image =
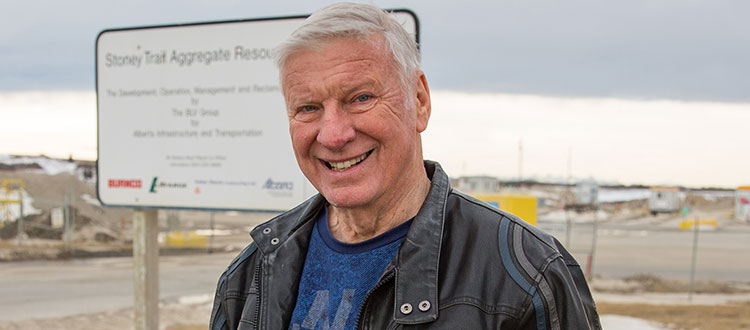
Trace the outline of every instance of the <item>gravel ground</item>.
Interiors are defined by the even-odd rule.
[[[676,330],[680,329],[701,330],[727,330],[750,329],[750,301],[710,305],[661,304],[637,303],[611,303],[599,301],[598,305],[604,330]],[[61,330],[73,329],[88,330],[111,329],[133,329],[133,312],[131,308],[120,310],[47,319],[27,320],[12,322],[0,322],[0,330]],[[207,328],[211,306],[210,295],[185,297],[172,303],[160,305],[160,329],[171,330],[194,330]],[[663,303],[669,301],[666,296],[659,301]],[[680,299],[672,298],[676,302]],[[733,300],[726,298],[727,302]]]

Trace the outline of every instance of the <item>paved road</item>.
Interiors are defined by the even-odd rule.
[[[654,227],[604,225],[599,225],[594,257],[593,270],[594,274],[609,277],[620,277],[643,273],[653,274],[668,278],[688,280],[690,276],[694,237],[694,232]],[[739,281],[750,282],[750,229],[746,226],[699,232],[698,247],[696,261],[696,279],[701,280]],[[587,263],[592,248],[592,225],[577,225],[573,227],[569,245],[575,257],[584,268]],[[540,227],[553,234],[562,242],[566,243],[565,225],[541,223]]]
[[[133,271],[131,258],[102,258],[65,261],[24,262],[0,263],[0,321],[10,321],[37,318],[47,318],[106,311],[132,307],[133,303]],[[161,256],[160,261],[160,300],[171,301],[180,297],[213,294],[217,279],[234,256],[234,253],[225,253],[182,256]]]

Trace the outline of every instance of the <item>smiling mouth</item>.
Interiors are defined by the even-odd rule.
[[[341,162],[332,162],[324,161],[324,164],[330,169],[336,171],[342,171],[350,168],[360,163],[370,155],[374,149],[357,157]]]

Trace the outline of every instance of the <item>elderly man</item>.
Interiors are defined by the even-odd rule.
[[[301,170],[321,194],[253,229],[253,242],[234,260],[219,280],[211,321],[212,329],[600,329],[599,322],[588,287],[577,263],[555,239],[507,213],[453,190],[439,164],[423,160],[420,134],[426,129],[431,112],[430,93],[414,40],[386,13],[368,4],[334,4],[314,13],[278,50],[278,62],[294,152]]]

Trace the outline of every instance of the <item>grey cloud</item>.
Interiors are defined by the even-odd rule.
[[[746,88],[750,84],[750,23],[750,2],[728,0],[706,1],[667,0],[663,1],[632,0],[628,1],[470,1],[451,3],[424,0],[403,2],[379,1],[377,5],[388,8],[405,7],[415,11],[421,20],[423,61],[433,89],[580,96],[607,96],[637,98],[664,98],[688,100],[750,101]],[[92,0],[73,2],[41,1],[19,2],[0,15],[2,27],[0,34],[0,90],[47,89],[94,89],[94,38],[104,28],[300,14],[307,13],[325,4],[300,1],[268,3],[241,1],[137,1],[115,5]]]

